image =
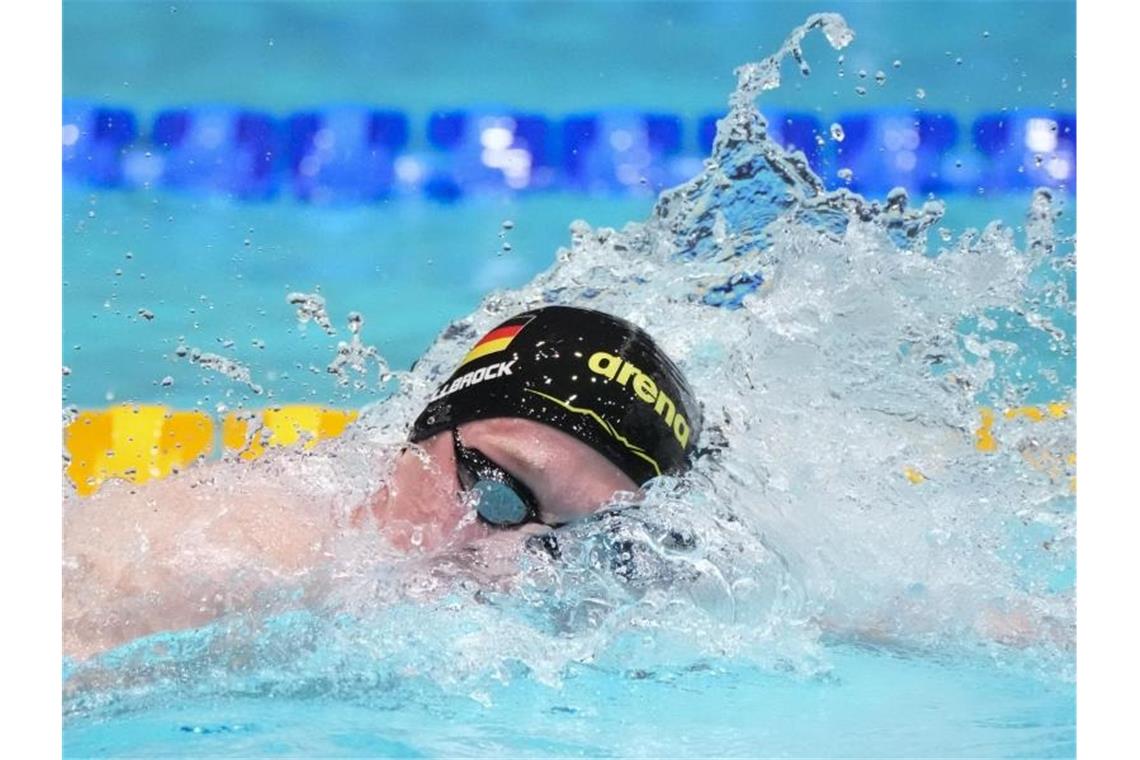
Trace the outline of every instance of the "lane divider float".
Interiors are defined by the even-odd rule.
[[[80,411],[64,428],[65,474],[80,496],[95,494],[106,480],[117,479],[139,484],[166,477],[220,450],[243,461],[254,461],[271,448],[299,446],[308,451],[321,441],[339,437],[358,418],[359,412],[304,404],[285,405],[247,412],[228,412],[220,421],[220,426],[208,412],[175,410],[160,405],[124,404],[105,409]],[[1028,465],[1057,479],[1076,465],[1075,452],[1063,456],[1047,451],[1031,449],[1021,452]],[[1007,421],[1022,419],[1032,423],[1063,419],[1071,410],[1065,401],[1036,406],[1023,406],[1004,410],[1000,416]],[[994,430],[999,413],[990,407],[979,408],[980,423],[973,433],[976,451],[995,454],[999,446]],[[902,472],[907,481],[917,487],[928,479],[916,466],[906,466]],[[1070,477],[1071,488],[1075,493],[1076,475]]]

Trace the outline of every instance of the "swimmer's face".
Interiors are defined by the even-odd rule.
[[[593,513],[611,501],[617,492],[637,492],[637,485],[605,457],[566,433],[530,420],[502,418],[469,422],[459,427],[465,446],[478,450],[491,461],[523,483],[537,500],[539,520],[549,525],[561,524]],[[436,450],[446,461],[443,468],[452,474],[452,482],[457,482],[456,465],[450,446],[441,446]],[[450,441],[451,431],[435,436]]]

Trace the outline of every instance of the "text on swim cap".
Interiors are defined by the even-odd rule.
[[[677,412],[675,402],[657,387],[656,382],[648,375],[631,363],[617,356],[604,352],[596,352],[587,360],[590,370],[625,387],[632,381],[632,388],[635,396],[648,404],[653,404],[656,412],[672,430],[673,434],[684,449],[687,445],[691,431],[689,423],[681,413]]]
[[[459,390],[485,381],[512,374],[511,369],[516,360],[499,362],[464,374],[439,388],[429,399],[429,403],[435,401]]]

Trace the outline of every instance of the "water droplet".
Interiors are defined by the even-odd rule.
[[[170,376],[164,376],[160,382],[163,387],[171,387],[174,383],[174,379]]]
[[[62,375],[64,376],[68,376],[72,373],[71,369],[67,366],[65,364],[62,368]]]
[[[887,79],[885,72],[881,70],[878,70],[875,75],[875,79],[876,83],[880,86],[884,85]]]
[[[964,60],[960,57],[955,58],[955,64],[958,65],[962,65],[963,61]]]
[[[514,228],[515,224],[512,220],[504,220],[501,225],[503,230],[510,230]]]
[[[123,273],[123,270],[117,267],[114,271],[114,275],[117,277],[121,277]]]
[[[510,252],[512,249],[512,245],[508,242],[504,242],[502,245],[502,251],[505,252]]]
[[[841,124],[835,122],[830,125],[830,134],[833,140],[837,142],[842,142],[845,138],[845,133]]]
[[[140,308],[138,311],[138,316],[148,321],[153,320],[155,316],[154,313],[144,308]]]
[[[901,59],[895,59],[892,64],[893,68],[897,69],[901,68],[902,64],[902,63]]]
[[[133,259],[134,254],[130,251],[125,252],[125,257],[128,261],[129,260]]]
[[[986,31],[983,31],[982,36],[984,39],[988,39],[990,37],[990,33],[987,29]]]
[[[859,97],[865,96],[867,91],[865,87],[861,86],[855,87],[855,92]]]
[[[917,99],[921,100],[925,99],[926,95],[926,91],[922,88],[917,88],[915,94]]]
[[[866,70],[864,69],[860,69],[857,73],[858,77],[861,79],[865,79],[868,75]]]
[[[243,244],[246,248],[247,247],[251,246],[252,242],[250,238],[246,238],[243,240]]]

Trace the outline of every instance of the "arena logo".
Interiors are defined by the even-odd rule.
[[[671,429],[675,437],[683,449],[687,446],[691,432],[690,424],[682,413],[677,412],[675,402],[665,393],[659,389],[653,379],[634,365],[620,357],[604,352],[596,352],[587,360],[590,370],[625,387],[632,381],[632,388],[636,397],[648,404],[652,404],[655,411]]]

